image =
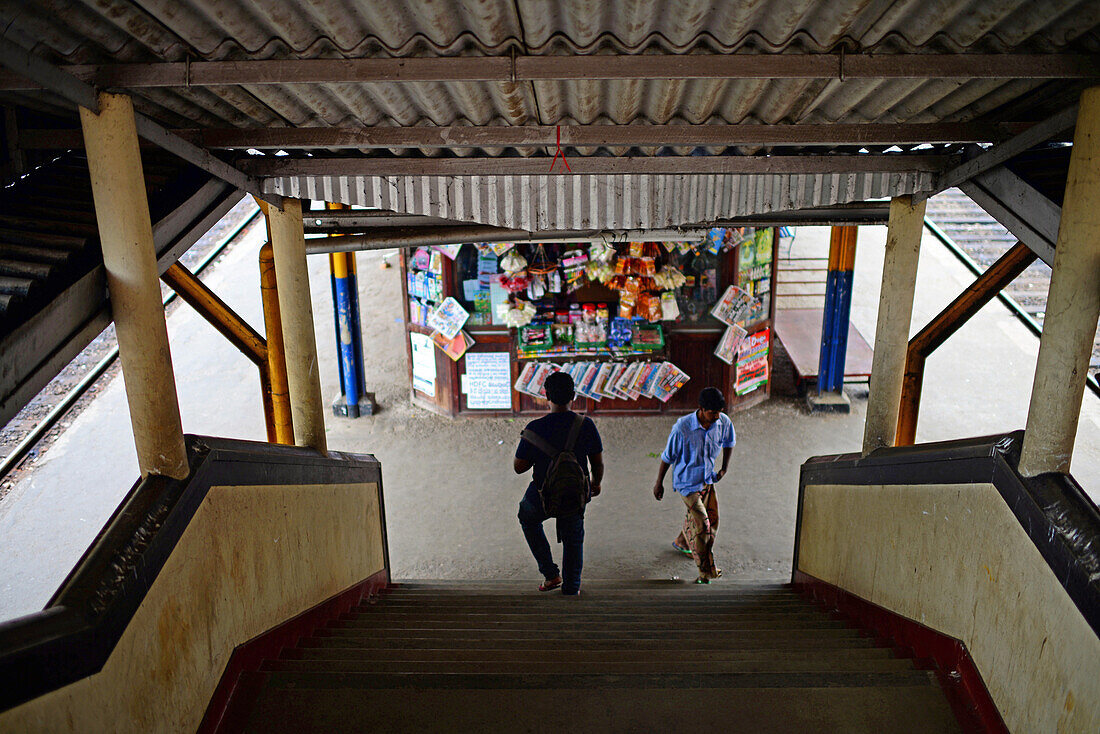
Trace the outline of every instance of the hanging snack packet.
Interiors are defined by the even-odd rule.
[[[670,290],[663,292],[660,297],[661,307],[661,320],[672,321],[678,319],[680,315],[679,308],[675,293]]]
[[[624,288],[621,292],[619,306],[619,316],[624,319],[629,319],[633,316],[636,303],[636,297],[634,292]]]

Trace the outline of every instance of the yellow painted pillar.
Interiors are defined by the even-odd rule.
[[[863,444],[863,455],[881,447],[894,446],[913,306],[920,244],[922,234],[926,199],[914,204],[910,195],[892,198],[890,206],[883,272]]]
[[[1069,473],[1088,367],[1100,311],[1100,87],[1093,87],[1082,93],[1069,166],[1041,341],[1019,467],[1022,474],[1032,476],[1048,472]]]
[[[284,197],[281,208],[264,204],[262,208],[268,221],[274,260],[291,406],[293,428],[296,445],[314,448],[327,454],[327,447],[313,316],[305,248],[301,200]]]
[[[99,95],[99,115],[81,107],[80,112],[104,262],[140,471],[143,477],[152,474],[184,479],[189,471],[165,321],[155,250],[132,103],[129,96],[103,93]]]

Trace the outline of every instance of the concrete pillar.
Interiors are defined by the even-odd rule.
[[[1044,324],[1019,467],[1022,474],[1032,476],[1048,472],[1069,473],[1072,455],[1094,336],[1100,316],[1100,87],[1092,87],[1082,94],[1069,166]]]
[[[301,203],[299,199],[283,198],[281,209],[267,204],[263,208],[268,221],[274,258],[292,414],[293,429],[296,445],[314,448],[323,453],[327,451],[316,342],[305,249]]]
[[[864,435],[863,454],[866,455],[877,448],[894,445],[912,312],[921,237],[926,203],[924,199],[914,205],[911,195],[892,198],[890,207],[883,273]]]
[[[81,107],[80,112],[103,256],[141,476],[153,474],[183,479],[189,471],[164,315],[157,264],[132,103],[127,95],[99,94],[99,115]]]

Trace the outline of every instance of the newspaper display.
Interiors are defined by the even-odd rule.
[[[731,326],[744,321],[751,313],[754,303],[753,297],[740,287],[730,285],[711,309],[711,314],[720,321]]]
[[[438,331],[434,332],[431,336],[432,340],[436,346],[454,361],[458,361],[475,342],[471,336],[466,332],[460,330],[458,334],[452,339],[447,339],[444,334]]]
[[[436,330],[445,336],[448,341],[454,339],[465,324],[469,317],[469,313],[452,297],[447,297],[438,307],[429,313],[427,321],[429,327]]]
[[[688,375],[670,362],[663,362],[660,368],[653,389],[653,396],[666,403],[672,396],[691,379]]]
[[[689,381],[690,377],[682,370],[670,362],[583,362],[560,365],[536,362],[527,362],[514,384],[515,391],[545,399],[544,381],[554,371],[566,371],[573,379],[576,392],[580,396],[597,401],[607,398],[622,400],[636,400],[642,397],[653,397],[665,402]]]
[[[735,324],[727,327],[721,339],[714,352],[716,356],[727,364],[732,365],[737,356],[742,343],[747,334],[747,330]]]

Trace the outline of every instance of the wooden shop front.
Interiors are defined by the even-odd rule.
[[[768,399],[771,387],[771,343],[775,306],[772,291],[778,228],[710,229],[707,239],[691,242],[469,244],[402,250],[401,261],[410,386],[413,403],[445,415],[518,415],[545,412],[549,403],[535,395],[550,370],[569,369],[579,390],[573,410],[604,415],[682,413],[695,407],[700,389],[716,385],[726,396],[732,412]]]

